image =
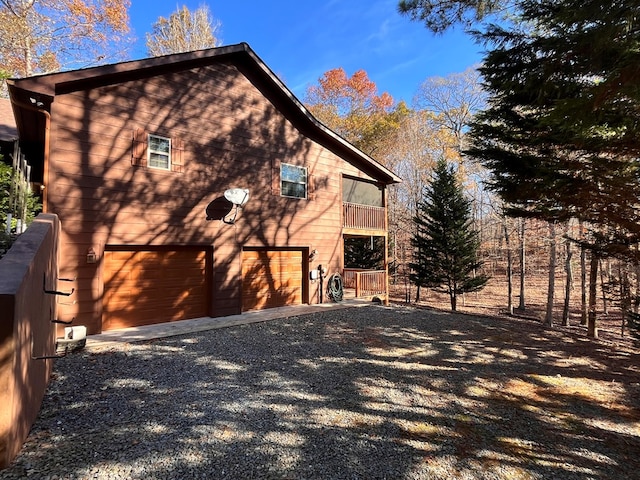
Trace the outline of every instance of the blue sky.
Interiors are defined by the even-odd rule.
[[[145,36],[159,16],[167,17],[183,4],[193,11],[205,2],[214,17],[222,23],[221,36],[224,45],[247,42],[256,53],[285,83],[299,99],[303,100],[307,86],[314,84],[323,73],[333,68],[342,67],[350,75],[362,68],[377,85],[379,93],[388,92],[397,100],[405,99],[409,104],[420,84],[428,77],[441,76],[463,71],[481,60],[481,48],[459,29],[442,36],[434,36],[423,25],[397,13],[397,0],[329,0],[325,1],[299,0],[227,0],[218,2],[197,0],[132,0],[130,11],[131,25],[138,40],[132,53],[133,59],[146,57]]]

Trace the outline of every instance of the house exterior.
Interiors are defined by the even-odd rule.
[[[0,155],[2,155],[5,163],[11,163],[11,158],[14,148],[14,142],[19,138],[10,100],[4,98],[0,98]]]
[[[401,179],[318,122],[248,46],[242,44],[9,81],[9,89],[22,149],[32,166],[32,180],[41,186],[44,211],[57,214],[61,222],[60,277],[66,280],[57,287],[73,294],[58,299],[58,318],[86,326],[89,334],[118,328],[207,316],[220,317],[256,309],[326,301],[326,275],[342,272],[344,235],[387,236],[386,187]]]

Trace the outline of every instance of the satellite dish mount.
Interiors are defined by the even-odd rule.
[[[246,204],[249,198],[249,190],[240,188],[232,188],[224,191],[224,195],[225,199],[234,205],[233,211],[229,215],[225,215],[222,219],[223,222],[227,224],[234,224],[239,210]],[[230,216],[231,214],[230,218],[226,218]]]

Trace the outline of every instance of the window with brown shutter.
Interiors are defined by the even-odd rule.
[[[146,167],[179,173],[183,173],[184,161],[184,142],[179,138],[173,138],[149,133],[142,128],[136,128],[133,131],[131,164],[135,166]]]

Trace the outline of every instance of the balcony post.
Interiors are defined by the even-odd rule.
[[[384,230],[388,233],[384,237],[384,269],[385,273],[384,278],[385,297],[383,300],[384,305],[387,306],[389,305],[389,262],[388,253],[389,231],[388,206],[388,191],[385,187],[383,190],[384,224]]]

